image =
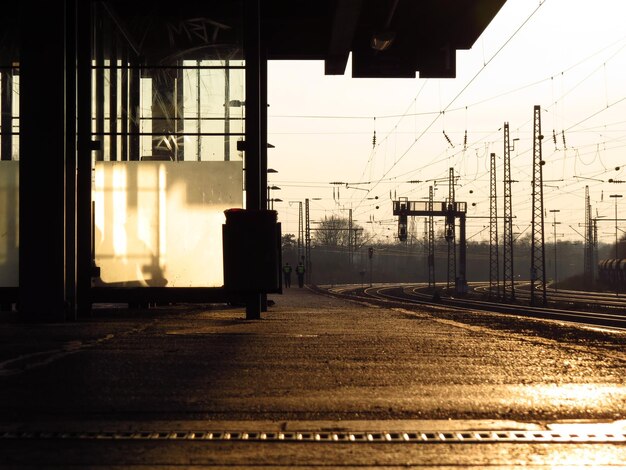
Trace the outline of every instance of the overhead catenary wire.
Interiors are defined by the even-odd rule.
[[[415,139],[401,155],[394,162],[388,170],[383,173],[382,178],[386,177],[409,152],[421,138],[437,121],[458,99],[474,82],[486,68],[500,53],[534,16],[546,2],[546,1],[540,3],[522,23],[494,53],[453,98],[448,103],[441,111]],[[377,184],[375,184],[373,190]]]
[[[564,116],[574,122],[567,123],[566,125],[561,125],[560,120],[555,122],[553,129],[557,135],[559,141],[558,146],[561,150],[570,149],[573,151],[565,156],[563,152],[559,154],[554,153],[548,156],[547,164],[552,166],[553,170],[561,166],[562,161],[565,169],[565,162],[567,162],[567,173],[564,171],[562,175],[565,180],[563,183],[559,184],[559,188],[549,189],[550,197],[558,198],[558,194],[572,193],[577,197],[581,196],[575,193],[582,183],[573,179],[571,172],[573,167],[575,175],[589,175],[596,176],[599,174],[593,170],[604,156],[604,152],[608,151],[618,149],[622,146],[623,137],[618,134],[624,132],[615,126],[610,127],[614,122],[597,124],[591,121],[595,118],[601,116],[603,111],[608,107],[614,109],[619,105],[621,100],[617,100],[614,102],[605,101],[602,87],[600,85],[598,96],[602,102],[601,105],[602,109],[598,109],[593,113],[588,113],[584,119],[572,119],[576,115]],[[386,172],[385,177],[376,179],[377,180],[370,185],[387,183],[399,187],[404,183],[403,178],[399,176],[397,172]],[[554,106],[544,108],[553,110],[553,116],[559,115],[564,115],[564,110],[562,106],[562,101],[565,96],[571,96],[571,92],[577,87],[575,86],[570,89],[565,91],[555,100],[550,104]],[[449,160],[451,155],[459,161],[459,152],[450,152],[448,148],[445,158],[438,158],[436,156],[427,162],[423,160],[420,164],[420,172],[432,165],[433,161],[444,161]],[[574,136],[584,132],[590,133],[593,132],[604,135],[597,138],[593,144],[582,143]],[[446,132],[456,144],[461,141],[458,136],[453,130],[446,128]],[[482,176],[479,166],[477,168],[476,175],[469,173],[470,181],[479,181]],[[406,175],[404,179],[408,179],[419,170],[412,169],[401,174]],[[493,143],[492,138],[487,134],[483,135],[479,135],[480,140]],[[522,147],[518,160],[522,163],[525,157]],[[604,60],[602,70],[607,74],[614,69],[607,69]],[[468,142],[468,147],[471,151],[472,159],[474,154],[473,143]],[[519,164],[519,171],[524,173],[524,166]],[[392,158],[391,162],[399,160],[397,156]],[[610,166],[610,160],[605,160],[606,166]],[[558,166],[555,166],[554,159],[558,160]],[[450,107],[447,112],[451,112],[455,108]],[[599,80],[601,76],[598,75],[593,78]],[[398,128],[392,133],[399,134]],[[613,171],[612,166],[605,171]],[[598,152],[598,143],[600,143],[600,152]],[[418,191],[416,189],[411,188],[411,191]],[[419,135],[414,133],[415,139]],[[437,131],[441,136],[441,130]],[[368,181],[374,180],[370,177]],[[593,152],[590,150],[593,145]],[[555,106],[559,104],[559,109]],[[367,202],[363,202],[364,207]],[[597,152],[598,157],[594,156]],[[467,109],[464,105],[463,109]],[[477,137],[473,135],[469,137]],[[578,167],[574,167],[577,163]],[[519,184],[527,184],[523,182]],[[544,100],[537,100],[540,102]],[[432,134],[437,133],[433,131]]]

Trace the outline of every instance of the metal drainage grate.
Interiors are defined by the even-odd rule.
[[[161,431],[145,431],[129,432],[110,431],[82,432],[34,431],[0,432],[0,439],[62,439],[85,440],[185,440],[208,441],[254,442],[330,442],[353,443],[505,443],[509,442],[522,443],[626,443],[626,432],[612,433],[574,433],[550,431],[514,431],[419,432],[265,432]]]

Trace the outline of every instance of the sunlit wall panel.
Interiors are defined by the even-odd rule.
[[[101,276],[96,285],[125,286],[206,287],[223,286],[222,243],[222,225],[224,221],[224,210],[243,206],[242,162],[210,162],[96,162],[94,191],[95,215],[94,239],[96,263],[101,269]]]

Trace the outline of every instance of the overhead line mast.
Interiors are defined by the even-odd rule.
[[[298,236],[297,240],[298,250],[298,260],[300,261],[304,259],[304,232],[303,209],[303,205],[301,200],[298,203],[299,210],[298,221]]]
[[[447,209],[448,213],[445,220],[445,236],[448,246],[447,286],[449,291],[451,282],[456,282],[456,255],[455,232],[455,184],[454,169],[449,167],[449,192]]]
[[[490,239],[490,245],[489,254],[490,262],[489,275],[490,283],[489,295],[490,297],[495,293],[496,298],[500,297],[499,287],[499,248],[498,237],[497,214],[497,200],[496,157],[496,153],[491,153],[490,158],[490,223],[489,227]]]
[[[531,246],[531,306],[537,303],[537,289],[541,297],[541,302],[544,306],[547,303],[545,273],[544,218],[543,191],[543,181],[542,170],[543,166],[542,153],[541,114],[540,105],[534,105],[533,146],[533,169],[532,190],[532,218],[531,223],[532,227]]]
[[[514,271],[513,240],[512,221],[513,217],[512,210],[512,186],[510,159],[510,153],[513,148],[510,144],[510,140],[509,123],[505,121],[504,127],[504,212],[503,269],[503,299],[515,300]]]
[[[434,191],[433,186],[429,186],[428,213],[429,211],[428,222],[428,257],[427,261],[428,265],[428,282],[431,292],[435,293],[436,289],[435,270],[435,247],[434,224],[434,218],[433,214],[434,206]]]
[[[306,280],[307,284],[311,283],[312,276],[311,271],[311,238],[310,217],[309,200],[308,197],[305,201],[305,264]]]

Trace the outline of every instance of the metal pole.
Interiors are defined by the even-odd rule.
[[[617,204],[618,198],[620,198],[623,196],[620,194],[613,194],[609,196],[615,200],[615,260],[619,260],[619,247],[618,226],[618,215]],[[616,280],[615,284],[616,296],[619,296],[619,282]]]
[[[558,273],[557,268],[557,243],[556,222],[556,214],[554,214],[554,223],[553,221],[554,229],[554,290],[556,293],[557,289],[558,276],[557,273]]]
[[[585,235],[584,270],[584,281],[586,286],[593,286],[593,250],[592,235],[591,208],[589,190],[589,186],[585,186],[585,223],[584,221]]]
[[[557,291],[558,274],[557,267],[557,228],[556,213],[560,212],[560,210],[550,210],[549,212],[553,213],[554,218],[553,223],[554,231],[553,229],[554,243],[554,291]]]
[[[245,72],[246,102],[245,157],[245,170],[246,210],[255,211],[266,209],[262,205],[263,200],[261,179],[261,131],[261,76],[262,72],[261,57],[261,0],[247,0],[245,4],[244,35],[244,53],[246,64]],[[246,319],[259,319],[261,315],[261,307],[262,295],[257,292],[251,292],[246,303]]]
[[[352,226],[353,222],[352,217],[352,209],[349,209],[348,231],[348,245],[349,259],[349,263],[350,267],[352,267],[353,261],[353,257],[352,238],[351,234],[352,232]]]
[[[609,196],[615,200],[615,259],[619,259],[619,253],[618,249],[619,245],[618,232],[618,211],[617,202],[618,198],[620,198],[623,196],[620,194],[613,194]]]

